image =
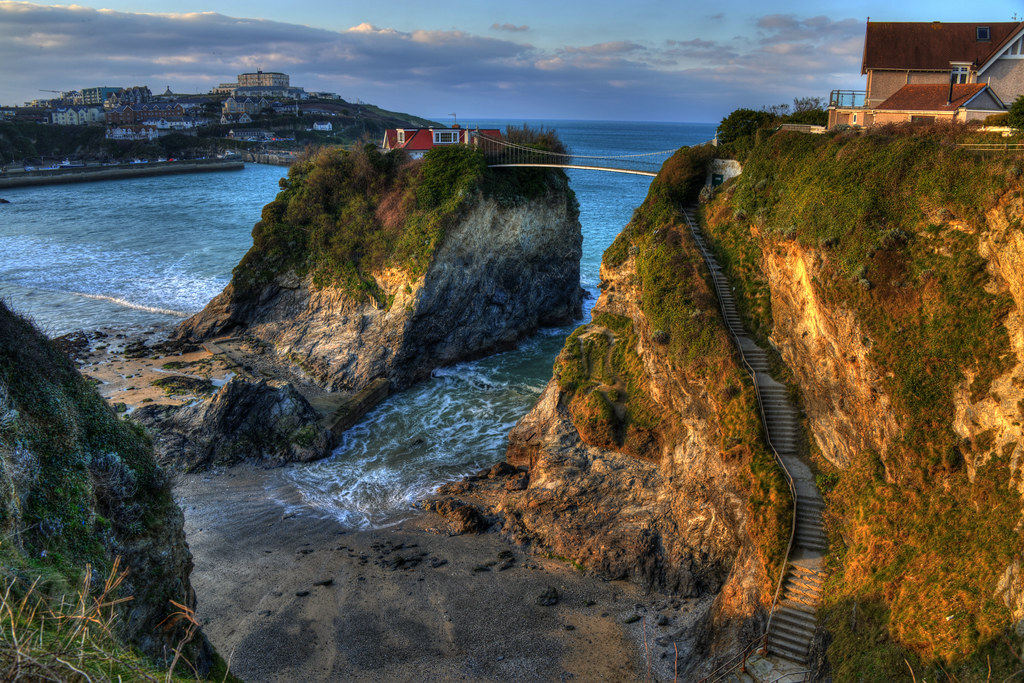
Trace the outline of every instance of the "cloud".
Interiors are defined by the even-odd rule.
[[[716,120],[737,106],[761,106],[809,94],[823,96],[832,88],[856,88],[863,28],[861,21],[773,14],[750,21],[746,35],[734,40],[713,40],[704,35],[654,44],[628,39],[542,49],[513,39],[530,27],[505,24],[490,27],[508,37],[474,35],[461,30],[400,30],[363,23],[338,31],[260,19],[236,18],[217,13],[143,14],[0,0],[0,60],[6,75],[0,82],[0,103],[12,104],[39,96],[39,88],[68,90],[91,86],[147,84],[156,91],[169,85],[177,92],[203,91],[255,68],[289,73],[293,84],[312,90],[334,91],[351,100],[360,99],[388,108],[429,116],[454,110],[495,117]],[[849,81],[831,83],[829,74],[850,74]]]
[[[519,26],[508,23],[499,24],[497,23],[493,23],[490,28],[495,31],[514,32],[524,32],[529,31],[530,27],[527,25],[519,25]]]

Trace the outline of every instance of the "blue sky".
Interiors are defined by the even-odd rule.
[[[716,122],[734,108],[790,102],[797,96],[827,96],[831,88],[862,89],[859,68],[866,17],[879,21],[1010,21],[1024,13],[1016,0],[989,1],[982,14],[961,1],[831,3],[796,1],[773,4],[748,0],[721,0],[715,3],[659,0],[519,0],[514,3],[483,0],[342,2],[238,0],[212,3],[192,0],[113,0],[90,6],[0,1],[0,104],[14,104],[45,95],[40,89],[67,90],[98,85],[149,85],[154,91],[201,92],[254,68],[290,73],[293,84],[436,119],[456,111],[460,118],[564,118]]]

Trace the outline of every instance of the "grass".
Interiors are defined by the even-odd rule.
[[[883,453],[860,452],[847,470],[827,470],[829,525],[833,539],[834,572],[822,611],[834,639],[828,651],[839,679],[907,672],[907,665],[935,676],[949,674],[970,680],[991,665],[1004,676],[1018,667],[1003,640],[1010,622],[1009,612],[994,592],[998,578],[1024,547],[1015,529],[1021,498],[1007,486],[1013,477],[1007,455],[993,449],[991,437],[964,443],[952,428],[956,391],[965,385],[972,402],[988,395],[992,381],[1013,365],[1005,319],[1014,304],[1009,295],[991,286],[986,259],[979,254],[979,235],[1004,194],[1018,192],[1022,160],[1013,156],[984,157],[960,150],[954,144],[973,134],[946,128],[927,129],[887,128],[863,134],[804,135],[783,132],[761,138],[746,157],[743,174],[729,183],[704,212],[715,250],[736,290],[738,307],[747,327],[765,344],[774,324],[764,254],[795,246],[818,257],[813,293],[824,307],[854,312],[902,436]],[[964,458],[987,463],[970,477]],[[850,620],[856,605],[861,621]]]

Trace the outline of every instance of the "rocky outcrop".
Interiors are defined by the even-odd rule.
[[[92,566],[94,587],[97,577],[107,578],[117,557],[128,574],[118,591],[120,619],[116,633],[157,661],[167,661],[176,647],[185,643],[189,624],[173,601],[187,609],[195,608],[195,595],[189,581],[193,562],[184,538],[182,513],[172,498],[169,477],[155,462],[151,445],[138,428],[118,418],[63,354],[28,322],[11,313],[0,302],[0,527],[4,540],[4,563],[0,575],[20,592],[42,573],[46,576],[36,587],[42,592],[54,578],[76,588],[86,567]],[[212,662],[212,651],[200,633],[182,652],[204,675]]]
[[[211,400],[183,406],[149,405],[135,409],[132,418],[152,429],[157,457],[162,464],[186,471],[194,471],[216,465],[230,465],[243,460],[269,466],[320,459],[329,454],[333,444],[332,434],[318,423],[319,415],[302,395],[288,383],[250,382],[236,376],[226,383]]]
[[[802,399],[817,464],[831,490],[824,513],[834,548],[843,547],[819,620],[830,632],[819,637],[837,679],[886,668],[864,643],[868,632],[876,642],[891,641],[892,673],[913,656],[954,666],[986,668],[987,642],[1006,642],[1015,651],[1024,632],[1019,524],[1021,509],[1024,407],[1024,243],[1019,226],[1024,218],[1019,159],[969,156],[948,143],[966,132],[955,129],[937,131],[889,130],[830,138],[781,134],[764,139],[745,162],[744,173],[705,208],[708,229],[742,301],[748,327],[759,331],[778,350]],[[876,169],[885,167],[894,175],[876,178]],[[958,606],[965,594],[982,597]]]
[[[378,300],[361,300],[338,286],[318,286],[311,275],[300,277],[291,272],[280,272],[256,292],[242,292],[232,283],[201,312],[180,325],[179,335],[196,339],[240,331],[273,344],[278,353],[296,362],[322,385],[333,390],[360,390],[376,378],[387,378],[396,389],[429,376],[434,368],[508,349],[541,326],[564,324],[580,316],[582,296],[578,275],[582,241],[576,199],[567,185],[530,200],[511,204],[478,195],[447,232],[422,275],[414,276],[400,268],[384,269],[372,275],[381,294]]]
[[[555,363],[554,376],[534,408],[511,430],[507,458],[513,468],[505,478],[490,476],[441,488],[444,495],[483,496],[506,534],[613,579],[627,579],[687,597],[706,597],[700,628],[676,635],[696,656],[689,659],[689,666],[707,666],[760,634],[788,536],[789,493],[762,440],[750,378],[740,369],[707,279],[708,274],[682,218],[680,200],[689,193],[669,185],[703,177],[703,165],[683,151],[656,178],[644,205],[605,255],[601,271],[601,294],[594,308],[593,322],[573,332]]]

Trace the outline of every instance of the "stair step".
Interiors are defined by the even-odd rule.
[[[768,649],[772,650],[776,648],[780,648],[788,651],[792,655],[806,657],[811,648],[811,643],[810,639],[795,638],[786,634],[780,633],[772,629],[768,636]]]
[[[769,633],[768,646],[769,652],[773,653],[800,663],[805,663],[809,647],[798,644],[792,644],[788,641],[780,639],[776,640]]]
[[[820,594],[823,589],[822,582],[810,580],[803,577],[798,577],[791,574],[786,580],[785,589],[787,590],[791,587],[809,594],[811,593]]]
[[[809,646],[814,637],[815,629],[814,627],[807,628],[807,627],[773,619],[771,626],[771,633],[776,636],[785,637],[795,643],[805,642]]]
[[[772,625],[780,621],[795,625],[805,629],[816,630],[817,621],[815,617],[804,612],[799,612],[795,610],[783,609],[779,609],[772,615]]]

